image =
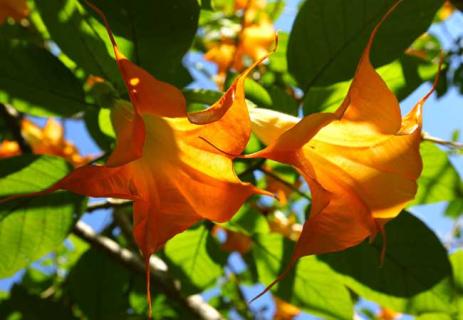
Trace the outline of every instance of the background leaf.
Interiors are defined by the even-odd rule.
[[[192,80],[181,63],[183,56],[189,48],[196,31],[199,12],[199,7],[196,0],[151,1],[145,0],[134,1],[118,1],[117,5],[106,1],[94,1],[95,5],[105,12],[120,48],[123,53],[133,62],[137,64],[152,74],[157,78],[183,87]],[[112,48],[108,37],[99,17],[87,6],[82,5],[76,0],[36,0],[37,6],[52,38],[64,52],[68,56],[89,74],[101,76],[116,85],[118,89],[124,91],[119,72],[113,58]],[[76,36],[69,37],[70,33]]]
[[[0,102],[13,105],[17,110],[36,116],[57,116],[68,117],[86,109],[87,105],[85,101],[82,85],[73,74],[53,55],[48,51],[40,47],[11,40],[7,40],[0,35],[0,89]]]
[[[412,56],[402,55],[402,57],[391,63],[377,69],[377,71],[400,102],[426,81],[433,79],[438,71],[438,65]],[[303,108],[305,115],[317,112],[331,112],[335,110],[339,107],[346,96],[351,83],[351,80],[336,83],[328,86],[313,86],[304,97]]]
[[[220,249],[219,245],[209,232],[203,225],[200,225],[177,235],[168,242],[165,247],[164,252],[170,267],[174,275],[180,279],[182,283],[182,291],[191,294],[200,292],[212,285],[223,272],[222,266],[225,262],[226,255]]]
[[[353,315],[353,304],[348,291],[340,282],[333,281],[335,275],[324,263],[319,261],[315,256],[309,256],[301,259],[287,276],[272,289],[273,293],[282,299],[295,305],[310,313],[320,316],[324,319],[352,319]],[[286,268],[294,247],[294,243],[277,234],[261,234],[253,238],[255,239],[252,251],[257,266],[259,283],[268,284],[277,278]]]
[[[0,206],[0,278],[7,277],[59,246],[69,233],[76,220],[84,210],[84,198],[67,192],[58,192],[41,197],[24,198],[6,202]],[[43,189],[59,179],[69,168],[64,160],[51,157],[23,156],[4,160],[0,160],[0,194],[32,192]],[[15,162],[14,170],[20,168],[17,172],[6,174],[4,172],[13,169],[8,165]]]
[[[435,234],[417,218],[406,212],[402,212],[399,216],[386,225],[387,243],[387,249],[384,264],[380,267],[380,252],[383,245],[379,235],[372,245],[366,242],[360,245],[342,252],[320,256],[332,269],[340,274],[341,281],[362,297],[399,312],[403,312],[417,315],[425,313],[447,313],[455,310],[452,302],[453,294],[452,273],[450,263],[445,249]]]
[[[463,250],[459,250],[450,255],[450,259],[452,266],[454,278],[455,294],[455,300],[458,311],[458,315],[456,316],[460,319],[463,318]]]
[[[127,319],[126,309],[129,303],[128,296],[131,274],[127,269],[114,261],[104,253],[91,248],[83,254],[72,269],[67,279],[67,288],[72,299],[89,319]]]
[[[314,85],[327,85],[352,78],[359,59],[372,29],[392,4],[393,0],[376,1],[354,0],[349,1],[339,0],[306,0],[299,12],[290,35],[287,54],[289,70],[305,93]],[[421,34],[427,30],[438,8],[442,5],[443,1],[437,0],[410,0],[402,2],[382,26],[375,40],[371,54],[374,66],[380,66],[390,62],[399,57],[410,44]]]
[[[132,61],[146,70],[157,78],[182,87],[191,82],[191,76],[182,64],[182,58],[191,46],[197,27],[199,15],[199,6],[197,0],[150,0],[118,1],[118,5],[104,0],[96,0],[95,4],[101,8],[106,15],[113,31],[121,43],[121,49],[128,57]]]
[[[452,163],[450,161],[446,152],[442,151],[439,147],[432,143],[424,141],[420,146],[420,151],[423,161],[423,170],[418,182],[418,191],[414,201],[410,205],[422,204],[443,201],[450,201],[462,196],[463,194],[463,184],[459,175]]]

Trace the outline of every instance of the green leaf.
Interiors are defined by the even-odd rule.
[[[200,5],[201,9],[206,10],[213,11],[212,0],[197,0],[199,5]]]
[[[278,45],[277,49],[269,58],[269,69],[275,72],[284,73],[288,72],[287,57],[287,49],[289,36],[288,33],[282,32],[278,32]]]
[[[244,204],[231,220],[222,224],[224,228],[229,229],[233,231],[238,232],[245,234],[249,236],[258,233],[268,233],[270,230],[267,220],[260,211],[249,204]]]
[[[456,304],[458,311],[458,317],[459,319],[463,318],[463,250],[459,250],[450,255],[450,260],[452,265],[455,290],[455,296]]]
[[[100,126],[100,119],[104,115],[100,115],[100,111],[105,109],[96,110],[98,109],[90,109],[85,112],[84,119],[85,125],[90,135],[99,147],[103,150],[108,152],[112,150],[113,144],[115,143],[115,139],[109,136],[103,132]]]
[[[382,247],[382,242],[379,236],[371,245],[366,241],[360,245],[342,252],[320,256],[333,270],[339,273],[341,281],[356,293],[362,297],[399,312],[417,315],[427,313],[447,313],[455,308],[452,304],[453,290],[451,268],[446,250],[437,237],[428,227],[417,218],[406,212],[402,212],[399,216],[386,225],[387,247],[384,264],[380,267],[380,254]]]
[[[130,60],[143,68],[158,79],[182,86],[190,82],[191,78],[188,72],[181,63],[183,56],[189,49],[196,31],[199,13],[199,7],[196,0],[148,1],[149,0],[119,1],[118,5],[105,1],[99,0],[92,2],[104,12],[116,37],[120,49]],[[112,48],[108,37],[99,17],[93,11],[90,7],[81,4],[76,0],[36,0],[37,6],[52,38],[65,53],[89,74],[98,75],[112,82],[119,90],[123,88],[119,72],[113,58]]]
[[[420,147],[420,151],[423,161],[423,170],[418,182],[418,191],[414,201],[411,205],[439,202],[440,201],[450,201],[462,196],[463,194],[463,187],[461,179],[458,173],[453,165],[450,161],[446,152],[443,151],[431,142],[423,142]]]
[[[297,264],[285,278],[272,288],[273,293],[284,300],[293,304],[301,308],[305,311],[319,316],[325,319],[353,319],[353,304],[348,291],[345,286],[336,281],[336,275],[324,263],[320,261],[314,256],[310,256],[299,260]],[[295,244],[278,234],[261,234],[254,237],[253,254],[257,266],[259,281],[264,284],[268,284],[277,278],[285,269],[288,265]]]
[[[448,314],[442,313],[426,313],[414,318],[417,320],[453,320],[452,316]]]
[[[91,249],[84,253],[71,270],[67,280],[67,289],[72,300],[82,311],[89,319],[127,319],[126,310],[129,304],[128,295],[127,293],[131,276],[128,270],[114,261],[104,253],[95,249]]]
[[[69,233],[76,220],[84,210],[83,197],[64,192],[59,192],[45,196],[29,198],[21,198],[3,203],[0,207],[0,278],[8,277],[27,265],[58,247]],[[70,169],[63,159],[43,156],[23,156],[0,161],[0,195],[32,192],[44,189],[62,177]]]
[[[5,196],[15,194],[36,192],[44,189],[50,186],[59,179],[65,176],[71,169],[70,165],[64,160],[60,158],[51,156],[42,156],[29,154],[0,160],[0,196]]]
[[[116,136],[111,120],[111,110],[109,109],[100,109],[99,112],[98,117],[98,121],[101,132],[108,137],[109,137],[115,140]]]
[[[35,4],[46,27],[52,39],[66,55],[70,57],[77,65],[88,73],[96,76],[100,76],[116,84],[119,89],[123,88],[122,80],[118,69],[113,57],[113,51],[105,29],[98,19],[96,19],[89,14],[91,9],[82,5],[76,0],[34,0]]]
[[[446,217],[447,216],[456,219],[462,215],[463,215],[463,197],[452,200],[452,201],[449,202],[446,208],[444,213]]]
[[[57,58],[48,51],[42,48],[16,41],[8,40],[0,36],[0,79],[0,102],[13,105],[18,110],[36,116],[56,116],[69,117],[85,109],[86,105],[81,83],[75,77]]]
[[[290,95],[285,91],[279,87],[275,86],[267,87],[267,91],[270,96],[272,104],[268,106],[266,106],[267,108],[293,115],[298,115],[299,107],[298,102]]]
[[[0,212],[0,278],[11,276],[17,271],[56,248],[67,236],[78,217],[83,211],[83,202],[81,197],[64,192],[57,193],[37,198],[31,198],[12,201],[2,205]]]
[[[158,0],[145,0],[121,1],[116,5],[105,0],[96,0],[95,4],[105,12],[113,31],[119,40],[122,51],[129,59],[149,72],[159,79],[182,87],[191,81],[191,76],[182,64],[182,58],[189,49],[195,36],[198,23],[200,9],[197,0],[172,0],[168,1]]]
[[[196,227],[179,234],[167,242],[164,251],[166,257],[169,263],[170,270],[172,270],[173,274],[182,281],[182,291],[191,294],[200,292],[214,284],[218,277],[220,277],[223,273],[222,265],[225,261],[225,257],[216,241],[202,224]]]
[[[291,32],[288,47],[288,69],[298,82],[305,93],[313,86],[327,85],[352,78],[362,52],[366,46],[367,40],[373,28],[395,0],[375,1],[353,0],[306,0],[298,14]],[[402,2],[384,23],[377,34],[371,53],[373,64],[377,67],[389,63],[400,56],[404,51],[416,38],[427,30],[436,12],[442,6],[443,0],[410,0]]]
[[[51,275],[44,272],[34,267],[29,267],[31,268],[27,268],[21,280],[21,286],[23,286],[27,289],[29,293],[38,294],[38,295],[43,292],[47,289],[54,285],[53,281],[56,281],[55,277],[56,275],[52,273]],[[52,259],[56,257],[51,257]]]
[[[387,84],[391,91],[395,94],[399,101],[407,97],[424,82],[433,79],[439,69],[437,65],[415,57],[404,55],[399,59],[376,70]],[[346,96],[351,83],[351,80],[341,82],[328,86],[316,86],[311,88],[304,98],[303,110],[305,115],[318,112],[331,112],[335,110],[339,107]]]
[[[272,21],[274,21],[274,22],[280,17],[284,10],[286,4],[284,0],[275,0],[273,1],[269,1],[265,8],[265,9]]]
[[[196,315],[193,314],[174,299],[168,297],[160,292],[158,285],[155,284],[151,286],[152,307],[153,311],[153,320],[178,319],[194,319]],[[148,312],[148,306],[146,294],[146,282],[144,277],[135,277],[130,280],[130,290],[128,294],[129,306],[131,315],[135,314],[140,316],[128,317],[124,319],[140,320],[145,319]]]

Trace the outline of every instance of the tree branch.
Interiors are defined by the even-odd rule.
[[[463,149],[463,143],[451,141],[444,140],[440,138],[434,137],[430,135],[425,132],[423,132],[422,135],[422,140],[424,141],[428,141],[454,149]]]
[[[128,206],[132,204],[132,201],[126,200],[119,200],[119,199],[115,201],[111,200],[111,201],[104,200],[106,201],[96,202],[88,205],[86,211],[86,212],[90,213],[97,210],[103,209],[116,208]]]
[[[193,295],[185,298],[181,293],[173,278],[171,278],[167,271],[167,266],[159,257],[152,256],[150,260],[150,265],[152,281],[158,285],[169,298],[175,301],[195,315],[200,319],[211,320],[223,319],[219,312],[211,306],[199,295]],[[73,230],[73,233],[93,246],[109,255],[112,258],[128,268],[142,275],[146,274],[143,259],[129,250],[121,247],[111,239],[97,234],[85,223],[78,221]]]
[[[33,151],[29,145],[24,139],[21,132],[21,118],[19,114],[15,114],[11,111],[9,109],[5,104],[0,104],[0,115],[5,121],[5,123],[13,137],[16,142],[17,142],[22,153],[30,153]]]

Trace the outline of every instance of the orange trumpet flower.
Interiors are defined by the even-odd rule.
[[[240,0],[235,2],[235,10],[244,10],[242,24],[236,40],[228,37],[223,37],[218,43],[209,44],[209,50],[205,53],[204,58],[218,65],[217,83],[222,86],[228,71],[232,68],[238,71],[243,70],[245,57],[249,58],[254,62],[268,56],[275,41],[275,31],[271,19],[265,11],[266,0]]]
[[[84,157],[80,155],[78,150],[74,144],[64,138],[64,130],[60,123],[55,120],[50,118],[42,129],[31,121],[27,119],[23,119],[21,122],[21,133],[26,141],[32,149],[33,153],[38,154],[55,155],[64,158],[76,167],[80,166],[90,161],[91,157]],[[5,158],[20,155],[21,151],[17,142],[5,140],[0,143],[0,158]]]
[[[241,182],[233,170],[232,156],[222,153],[219,149],[231,154],[241,154],[249,139],[251,127],[244,95],[244,82],[247,75],[262,59],[243,72],[219,101],[206,110],[187,115],[186,103],[181,91],[171,85],[158,80],[125,58],[119,50],[103,13],[94,7],[104,21],[113,45],[118,66],[129,93],[131,102],[119,101],[110,111],[117,138],[116,146],[105,166],[90,165],[78,168],[46,190],[31,195],[38,195],[62,189],[93,197],[113,197],[134,200],[134,237],[148,264],[150,255],[159,249],[167,240],[203,219],[221,222],[229,220],[248,197],[254,194],[269,194],[248,183]],[[149,300],[149,268],[147,267],[147,291]]]
[[[380,25],[400,2],[394,5],[373,30],[359,63],[353,81],[346,97],[340,107],[333,113],[316,113],[301,119],[274,111],[256,108],[251,110],[252,127],[254,132],[268,147],[247,157],[253,158],[263,157],[292,165],[301,173],[309,185],[312,193],[312,206],[309,218],[305,223],[292,258],[291,265],[301,256],[339,251],[357,245],[365,239],[383,231],[383,225],[389,220],[397,216],[410,200],[414,199],[417,189],[417,180],[421,173],[422,165],[419,149],[421,138],[423,104],[435,88],[423,97],[406,116],[402,119],[398,101],[373,67],[370,61],[370,50],[373,40]]]

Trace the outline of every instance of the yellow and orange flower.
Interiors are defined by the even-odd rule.
[[[454,6],[451,2],[452,1],[447,0],[442,6],[437,13],[436,16],[438,20],[439,21],[443,21],[450,17],[454,12],[456,10]]]
[[[99,9],[94,8],[103,18],[113,45],[117,64],[128,91],[131,102],[119,101],[112,107],[111,118],[116,134],[116,146],[105,165],[89,165],[78,168],[46,190],[27,196],[38,195],[64,189],[79,194],[95,197],[112,197],[133,200],[134,222],[134,237],[148,264],[150,255],[159,249],[170,238],[202,219],[224,222],[230,219],[248,197],[254,194],[269,194],[249,184],[240,181],[233,168],[232,159],[243,151],[249,139],[251,127],[244,95],[244,82],[247,75],[260,61],[255,63],[238,77],[219,101],[204,111],[187,115],[185,99],[181,91],[169,84],[158,80],[125,58],[118,48],[103,13]],[[149,298],[149,268],[147,267],[147,293]]]
[[[395,320],[399,318],[400,317],[400,313],[398,313],[390,309],[386,308],[381,308],[378,314],[378,320]]]
[[[14,141],[5,140],[0,143],[0,159],[5,158],[16,156],[21,154],[21,150],[18,143]]]
[[[225,232],[226,237],[225,241],[221,245],[221,249],[227,252],[232,252],[236,251],[242,254],[249,252],[252,246],[252,239],[248,236],[242,233],[222,228],[218,226],[214,226],[213,233],[217,233],[217,232],[221,231]]]
[[[301,311],[298,307],[287,302],[279,298],[274,296],[273,299],[275,303],[275,307],[276,309],[274,317],[274,320],[291,320],[293,319],[301,313]]]
[[[43,128],[41,128],[31,121],[27,119],[23,119],[21,123],[21,132],[25,140],[30,146],[34,154],[53,155],[64,158],[76,167],[80,166],[90,161],[90,157],[84,157],[80,155],[78,150],[75,145],[68,141],[64,137],[64,130],[60,123],[53,119],[48,119],[47,122]],[[21,151],[17,142],[5,140],[0,145],[0,158],[12,157],[21,154]]]
[[[373,31],[359,63],[353,81],[346,97],[340,107],[334,113],[316,113],[301,119],[271,110],[255,108],[251,110],[251,115],[253,132],[266,144],[266,148],[247,157],[253,158],[260,157],[267,158],[294,166],[303,176],[309,185],[312,193],[312,205],[310,215],[304,226],[296,245],[291,264],[303,256],[338,251],[357,245],[365,239],[383,231],[383,225],[389,220],[397,216],[410,200],[414,199],[417,189],[417,181],[422,169],[422,163],[419,151],[422,125],[422,107],[432,91],[422,98],[406,116],[402,118],[398,101],[370,63],[370,49],[376,33],[386,15]]]
[[[245,58],[249,58],[253,63],[268,55],[275,41],[275,31],[271,20],[268,15],[264,10],[266,4],[266,0],[237,0],[235,3],[235,10],[243,10],[243,19],[242,28],[238,33],[237,40],[224,36],[219,42],[215,43],[209,44],[209,49],[205,54],[205,59],[216,63],[218,67],[218,73],[216,79],[217,83],[222,86],[227,74],[228,70],[233,69],[239,71],[243,70]]]

